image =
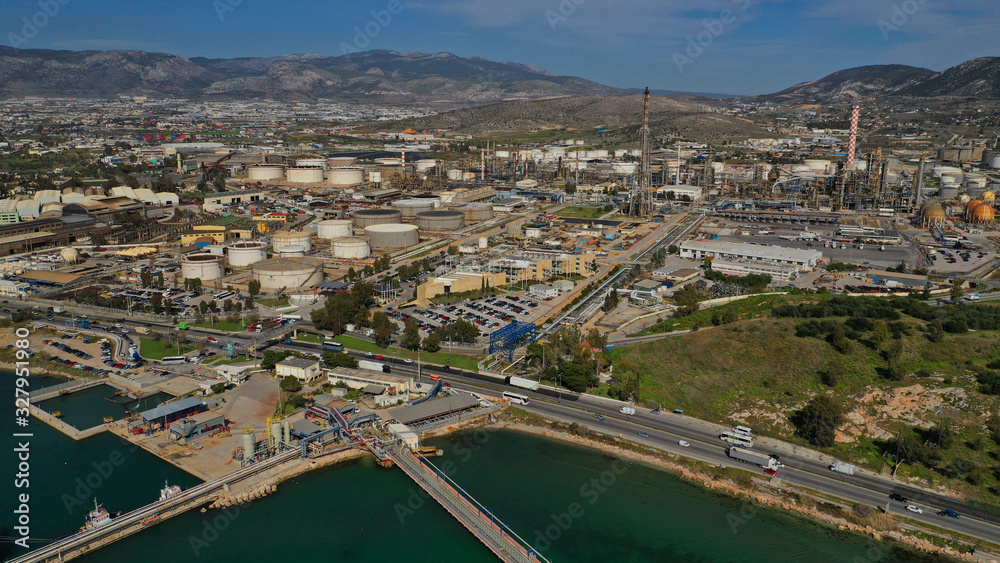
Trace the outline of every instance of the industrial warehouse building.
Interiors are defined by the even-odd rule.
[[[559,296],[559,289],[553,286],[545,284],[534,284],[529,287],[529,295],[534,298],[541,299],[554,298]]]
[[[439,295],[481,290],[485,287],[499,287],[507,284],[507,276],[503,273],[475,273],[453,272],[446,275],[433,278],[417,287],[416,297],[420,300],[426,300]]]
[[[491,270],[507,273],[507,278],[511,284],[527,281],[542,281],[547,280],[554,276],[570,276],[574,274],[585,276],[591,275],[591,265],[597,257],[593,253],[581,254],[574,254],[528,250],[512,252],[508,257],[492,260],[489,264]]]
[[[276,374],[281,378],[289,376],[293,376],[304,384],[310,383],[321,375],[320,364],[319,360],[313,360],[295,357],[288,358],[276,364]]]
[[[353,389],[363,389],[372,384],[386,387],[389,395],[401,395],[415,389],[413,378],[370,371],[339,367],[326,371],[328,383],[335,386],[340,382]]]
[[[799,266],[788,264],[781,264],[762,262],[743,262],[715,259],[712,263],[712,270],[726,275],[739,276],[745,276],[751,274],[770,275],[774,281],[790,282],[796,278],[800,270]]]
[[[821,252],[813,250],[804,250],[773,246],[767,246],[717,241],[695,240],[682,243],[680,249],[680,257],[689,259],[700,260],[706,257],[737,262],[768,262],[776,264],[786,264],[795,266],[801,269],[810,269],[816,266],[822,256]]]

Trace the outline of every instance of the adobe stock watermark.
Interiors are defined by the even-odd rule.
[[[399,15],[404,10],[401,0],[389,0],[384,10],[371,10],[372,19],[362,26],[354,26],[355,33],[353,43],[341,42],[340,46],[341,52],[344,56],[362,51],[370,45],[372,40],[380,35],[384,29],[390,25],[394,16]]]
[[[561,0],[556,10],[547,10],[545,16],[552,30],[556,32],[558,24],[565,22],[571,16],[576,12],[578,6],[582,5],[587,0]]]
[[[244,0],[212,0],[212,6],[220,22],[224,22],[226,14],[230,12],[234,12],[236,7],[240,6]]]
[[[20,34],[13,32],[8,32],[8,40],[13,48],[18,48],[27,43],[32,39],[56,17],[61,11],[61,7],[67,5],[71,0],[38,0],[37,5],[39,9],[29,16],[22,17],[19,23],[21,23]]]
[[[218,540],[222,532],[229,528],[232,524],[241,514],[241,509],[237,506],[231,506],[210,518],[205,518],[202,524],[202,528],[199,534],[192,534],[188,536],[188,543],[191,548],[193,553],[196,558],[201,556],[203,550]]]
[[[563,512],[550,514],[551,523],[542,530],[535,529],[534,546],[538,551],[545,551],[552,547],[552,543],[562,538],[565,532],[569,531],[576,522],[586,514],[585,506],[580,502],[574,502],[569,504]],[[605,470],[581,486],[579,492],[581,497],[585,500],[587,505],[593,505],[617,482],[619,477],[628,470],[628,463],[618,457],[612,463],[610,469]]]
[[[394,505],[393,509],[401,525],[405,524],[406,520],[422,508],[431,497],[428,493],[418,486],[411,486],[408,490],[408,495],[405,501]],[[490,433],[480,428],[471,434],[471,444],[455,444],[452,449],[452,454],[458,456],[458,461],[463,464],[468,462],[472,457],[474,453],[478,451],[489,441]],[[452,480],[460,467],[453,460],[446,460],[437,467]]]
[[[884,40],[888,42],[891,32],[898,32],[904,26],[910,22],[912,15],[913,17],[928,0],[905,0],[898,4],[893,4],[889,16],[878,21],[878,27]]]
[[[685,67],[693,63],[699,57],[713,44],[716,39],[725,33],[727,26],[731,25],[738,20],[738,14],[746,11],[751,6],[751,0],[730,0],[736,6],[735,10],[727,8],[720,11],[718,17],[702,20],[704,29],[696,34],[687,36],[687,48],[683,51],[674,51],[672,58],[679,72],[683,73]]]

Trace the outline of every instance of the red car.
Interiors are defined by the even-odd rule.
[[[777,476],[777,471],[773,469],[769,468],[765,468],[764,471],[767,474],[773,476]]]
[[[219,341],[215,338],[210,336],[206,338],[206,341],[212,343],[216,343]]]
[[[375,359],[379,360],[383,360],[385,358],[381,355],[377,355],[376,354]]]

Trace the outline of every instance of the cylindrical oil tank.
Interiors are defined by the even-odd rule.
[[[295,167],[317,167],[321,168],[325,170],[328,166],[328,162],[326,158],[304,158],[295,160]]]
[[[327,174],[328,182],[335,186],[354,186],[363,184],[364,180],[364,169],[357,167],[341,167],[330,169]]]
[[[464,171],[457,169],[449,169],[446,174],[449,180],[459,180],[463,178]]]
[[[345,156],[334,156],[327,158],[328,168],[350,167],[355,163],[356,159],[355,157]]]
[[[311,237],[308,232],[300,231],[280,231],[273,234],[272,239],[272,247],[275,252],[279,252],[288,247],[303,247],[305,252],[311,251]]]
[[[977,187],[973,188],[968,188],[967,193],[971,199],[980,199],[983,194],[987,189],[984,187]]]
[[[324,220],[317,223],[317,234],[320,239],[329,240],[344,237],[350,237],[353,233],[353,222],[349,220]]]
[[[440,195],[428,193],[423,194],[419,194],[412,196],[412,199],[425,201],[429,201],[433,203],[435,209],[440,208],[442,204],[442,199]]]
[[[354,212],[353,223],[356,228],[364,228],[373,225],[399,223],[402,217],[401,211],[393,209],[366,209]]]
[[[966,174],[964,180],[964,185],[968,188],[976,188],[985,189],[987,185],[987,179],[984,175],[978,174]]]
[[[335,239],[331,241],[332,247],[332,254],[334,258],[347,259],[363,259],[369,257],[371,253],[369,241],[368,237],[358,237],[350,236]]]
[[[251,430],[242,434],[243,456],[245,460],[253,457],[255,453],[255,437],[254,432]]]
[[[435,206],[433,201],[418,199],[404,199],[395,201],[391,204],[392,208],[398,210],[404,218],[411,218],[416,217],[419,213],[434,210]]]
[[[373,183],[382,183],[382,175],[381,171],[375,170],[371,170],[369,173],[369,181]]]
[[[939,197],[943,199],[952,199],[958,196],[959,190],[957,187],[942,187],[939,192]]]
[[[490,220],[494,215],[491,204],[471,203],[455,207],[454,210],[462,213],[465,217],[466,222],[475,222]]]
[[[377,163],[384,166],[399,166],[403,163],[401,158],[387,157],[389,158],[378,158],[373,161]]]
[[[631,175],[637,172],[638,163],[632,162],[612,162],[612,173],[616,175]]]
[[[183,258],[182,263],[182,276],[186,279],[201,279],[203,282],[215,280],[223,277],[224,273],[224,257],[212,254],[203,253],[201,254],[192,254]]]
[[[436,160],[432,159],[420,159],[415,162],[416,171],[421,172],[425,172],[435,167],[436,165]]]
[[[267,259],[267,244],[256,241],[249,242],[240,242],[229,246],[228,250],[230,266],[236,268],[243,268],[248,267],[257,262]]]
[[[306,251],[305,247],[301,246],[296,246],[284,246],[279,252],[280,257],[301,257],[305,256]]]
[[[292,289],[309,288],[323,281],[323,262],[317,259],[309,258],[283,258],[279,257],[259,262],[253,265],[251,270],[253,279],[258,280],[264,289],[273,290],[283,288]]]
[[[444,231],[450,231],[458,229],[464,226],[465,216],[463,213],[456,211],[427,211],[416,214],[415,223],[421,230]]]
[[[319,167],[288,167],[286,170],[286,178],[288,182],[295,183],[324,183],[324,169]]]
[[[370,243],[373,248],[404,248],[415,245],[419,243],[419,231],[416,225],[398,224],[376,224],[365,228],[365,234],[369,239]]]
[[[264,181],[269,180],[279,180],[284,178],[284,166],[272,164],[268,165],[264,164],[260,164],[249,167],[248,172],[248,176],[250,180]]]

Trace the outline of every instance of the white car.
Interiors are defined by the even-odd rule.
[[[403,359],[404,363],[408,364],[412,364],[413,362],[413,360],[411,359]]]
[[[922,514],[923,510],[919,507],[911,504],[906,505],[906,510],[915,513]]]
[[[691,445],[685,440],[681,440],[677,443],[681,446],[684,447],[688,447]]]
[[[119,323],[115,325],[115,327],[120,329],[123,328],[123,325]]]
[[[370,357],[375,355],[371,352],[366,352],[366,356],[369,356]]]

